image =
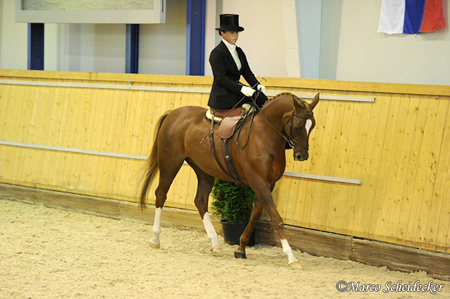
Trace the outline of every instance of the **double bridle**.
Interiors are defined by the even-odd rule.
[[[313,113],[308,114],[304,115],[300,115],[295,113],[295,110],[293,110],[291,115],[286,122],[285,121],[284,127],[286,126],[288,122],[290,122],[289,127],[289,134],[287,137],[280,132],[276,127],[272,125],[268,119],[265,116],[261,109],[256,105],[256,101],[252,98],[254,105],[258,110],[266,121],[293,149],[294,147],[294,143],[298,144],[298,145],[307,150],[309,150],[309,149],[308,145],[303,144],[292,138],[292,130],[294,118],[295,117],[306,119],[313,117]],[[305,105],[305,102],[302,102],[301,105]]]
[[[288,119],[284,125],[285,126],[290,120],[289,129],[289,136],[287,137],[285,136],[275,128],[274,128],[286,141],[293,149],[294,147],[294,142],[301,146],[302,147],[307,150],[309,150],[309,149],[308,145],[303,144],[299,142],[291,137],[293,135],[292,130],[294,117],[300,117],[298,118],[308,119],[314,116],[313,115],[312,111],[310,114],[304,115],[300,115],[295,113],[295,110],[294,110],[291,115]]]

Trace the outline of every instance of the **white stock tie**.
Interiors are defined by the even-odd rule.
[[[237,52],[236,49],[236,47],[234,47],[234,49],[231,53],[234,60],[236,64],[238,70],[240,70],[242,66],[242,65]]]

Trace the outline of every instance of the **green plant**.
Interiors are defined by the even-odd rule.
[[[216,178],[215,180],[211,194],[213,199],[212,204],[213,210],[213,214],[221,217],[223,221],[232,222],[248,222],[250,218],[255,193],[253,191],[249,186],[243,185],[238,186],[236,183],[224,181]]]

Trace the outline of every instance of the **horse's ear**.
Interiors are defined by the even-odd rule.
[[[293,98],[295,110],[297,114],[300,114],[300,112],[303,106],[304,109],[304,102],[300,103],[298,101],[295,97]]]
[[[319,97],[320,93],[317,93],[314,98],[310,105],[309,106],[311,110],[313,110],[315,106],[316,106],[319,101]]]

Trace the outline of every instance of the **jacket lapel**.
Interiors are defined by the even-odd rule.
[[[221,51],[225,53],[230,61],[231,61],[234,68],[236,72],[240,72],[239,71],[233,57],[232,56],[228,48],[222,40],[219,45],[221,46]],[[239,58],[241,61],[242,64],[242,60],[240,52],[242,52],[237,50],[238,48],[240,51],[240,48],[236,47],[236,50],[238,54]]]

